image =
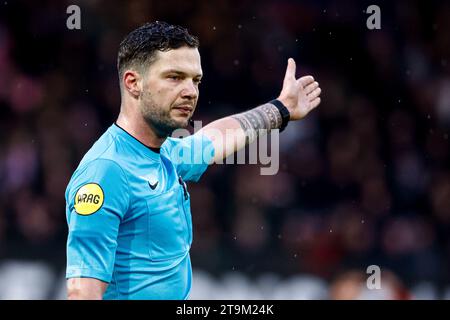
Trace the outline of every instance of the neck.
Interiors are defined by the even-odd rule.
[[[165,141],[166,137],[160,138],[156,133],[145,121],[141,115],[137,114],[133,114],[125,112],[125,108],[121,108],[120,113],[116,122],[119,126],[125,130],[135,138],[145,145],[152,148],[160,148]]]

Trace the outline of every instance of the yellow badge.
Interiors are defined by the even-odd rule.
[[[90,215],[98,211],[102,207],[104,200],[104,194],[102,189],[99,184],[93,183],[89,183],[82,186],[77,192],[75,196],[75,203],[74,207],[76,212],[81,215]]]

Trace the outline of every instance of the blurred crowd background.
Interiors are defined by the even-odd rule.
[[[198,184],[190,184],[194,230],[194,243],[191,251],[195,277],[193,298],[270,297],[274,298],[345,299],[367,298],[398,299],[423,298],[440,299],[450,297],[450,159],[449,150],[450,108],[450,3],[432,0],[424,2],[404,1],[185,1],[21,1],[1,0],[0,10],[0,298],[63,298],[66,235],[64,191],[73,171],[92,144],[115,119],[119,111],[120,99],[116,63],[118,44],[128,32],[148,21],[161,20],[185,26],[199,38],[204,76],[195,118],[205,124],[217,118],[249,109],[274,98],[279,94],[288,56],[296,59],[298,76],[311,74],[321,83],[323,103],[306,120],[290,124],[281,135],[280,172],[273,176],[261,176],[259,165],[215,165],[210,167]],[[364,290],[370,264],[381,267],[384,293]],[[381,8],[381,30],[368,30],[366,7],[375,3]],[[66,8],[73,3],[81,8],[81,30],[68,30]]]

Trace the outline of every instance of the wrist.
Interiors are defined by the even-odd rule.
[[[290,119],[290,112],[289,110],[283,102],[279,99],[275,99],[269,102],[270,103],[276,107],[280,113],[281,119],[282,117],[282,122],[279,128],[280,132],[282,132],[286,127]]]
[[[275,99],[278,100],[289,110],[290,113],[295,107],[295,103],[292,98],[288,98],[279,96],[279,97]]]

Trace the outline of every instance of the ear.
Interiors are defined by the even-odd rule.
[[[142,90],[142,78],[139,73],[133,70],[126,70],[123,75],[123,80],[122,78],[124,90],[130,93],[133,97],[138,98]]]

